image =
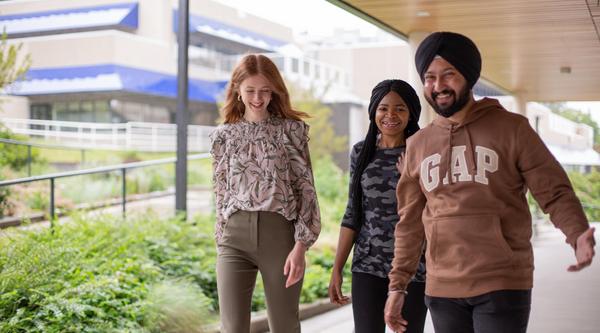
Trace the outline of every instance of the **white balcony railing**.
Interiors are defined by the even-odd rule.
[[[73,147],[118,150],[130,150],[160,152],[176,151],[176,124],[134,122],[113,124],[109,123],[99,123],[22,119],[0,118],[1,122],[14,133],[28,136],[32,138],[40,138],[45,141]],[[188,150],[195,152],[205,152],[209,150],[210,146],[208,135],[215,129],[211,126],[188,125]]]

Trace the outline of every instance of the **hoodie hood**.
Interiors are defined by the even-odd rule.
[[[473,173],[477,168],[474,149],[469,130],[469,125],[486,116],[496,111],[506,112],[497,100],[488,98],[484,98],[474,102],[461,123],[456,123],[444,117],[440,116],[436,117],[432,122],[432,126],[440,128],[447,133],[448,140],[446,148],[442,150],[442,160],[440,164],[441,169],[443,175],[450,172],[453,160],[452,154],[453,138],[456,135],[461,135],[460,132],[464,131],[466,138],[466,157]],[[450,183],[454,183],[452,175],[448,177]]]

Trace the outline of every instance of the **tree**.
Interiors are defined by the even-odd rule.
[[[333,127],[331,123],[332,109],[320,102],[311,90],[303,90],[288,84],[293,105],[295,109],[308,113],[311,117],[305,120],[310,127],[310,139],[309,143],[311,156],[314,160],[324,157],[331,158],[333,154],[347,151],[347,137],[336,135]]]
[[[0,42],[0,91],[2,91],[8,86],[18,80],[23,79],[31,64],[31,59],[29,54],[25,55],[22,59],[19,59],[19,53],[21,52],[22,44],[9,44],[7,41],[7,36],[6,32],[3,32]],[[0,145],[3,151],[3,156],[0,156],[0,160],[4,166],[7,163],[12,165],[11,161],[6,161],[6,156],[11,155],[10,149],[14,150],[19,148],[13,145]],[[0,137],[8,139],[19,139],[14,137],[10,130],[0,123]],[[14,157],[18,155],[13,152]]]
[[[19,61],[19,53],[21,52],[22,44],[8,44],[6,31],[2,35],[0,43],[0,90],[5,88],[9,85],[18,80],[24,78],[25,75],[31,64],[31,59],[29,54],[25,55],[25,57]]]
[[[4,90],[7,86],[24,77],[31,64],[31,60],[29,54],[20,60],[19,55],[23,44],[8,44],[6,31],[1,35],[0,46],[0,90]],[[0,171],[2,166],[9,166],[13,168],[19,167],[23,164],[27,157],[19,153],[19,147],[14,145],[0,143]],[[0,217],[10,212],[12,208],[8,200],[11,191],[6,186],[0,189]],[[14,139],[13,134],[0,122],[0,138]],[[2,173],[0,179],[3,179]]]

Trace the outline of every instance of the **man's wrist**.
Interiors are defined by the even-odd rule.
[[[392,294],[399,294],[408,295],[408,291],[404,289],[392,289],[388,290],[388,296]]]

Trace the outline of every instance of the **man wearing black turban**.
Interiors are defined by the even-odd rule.
[[[427,37],[420,45],[417,50],[415,58],[416,67],[420,77],[427,87],[433,84],[432,80],[435,76],[426,74],[433,62],[435,64],[442,62],[446,63],[454,67],[453,71],[457,71],[463,76],[466,81],[466,86],[462,87],[460,91],[453,90],[448,86],[444,86],[437,90],[432,91],[430,94],[426,94],[426,98],[437,113],[447,118],[453,115],[460,110],[468,103],[471,98],[471,90],[479,78],[481,70],[481,56],[475,44],[468,38],[460,34],[449,32],[436,32]],[[438,101],[438,97],[449,95],[453,98],[453,102],[444,104]],[[439,78],[445,80],[456,78],[446,73]]]
[[[531,242],[532,220],[525,194],[528,189],[555,226],[566,235],[566,240],[575,250],[576,263],[567,268],[570,272],[578,271],[590,265],[594,256],[594,229],[590,226],[565,172],[530,125],[527,118],[504,109],[497,100],[486,98],[475,101],[472,89],[479,77],[482,65],[481,56],[474,42],[462,35],[450,32],[436,32],[425,38],[418,48],[415,57],[416,66],[424,85],[424,96],[439,115],[430,125],[414,134],[407,142],[406,153],[397,192],[399,221],[395,228],[394,257],[389,275],[388,297],[385,309],[385,322],[396,332],[403,332],[409,323],[402,313],[407,286],[415,272],[423,244],[426,239],[426,284],[425,299],[436,333],[499,333],[503,332],[526,333],[531,305],[531,290],[533,286],[533,252]]]

